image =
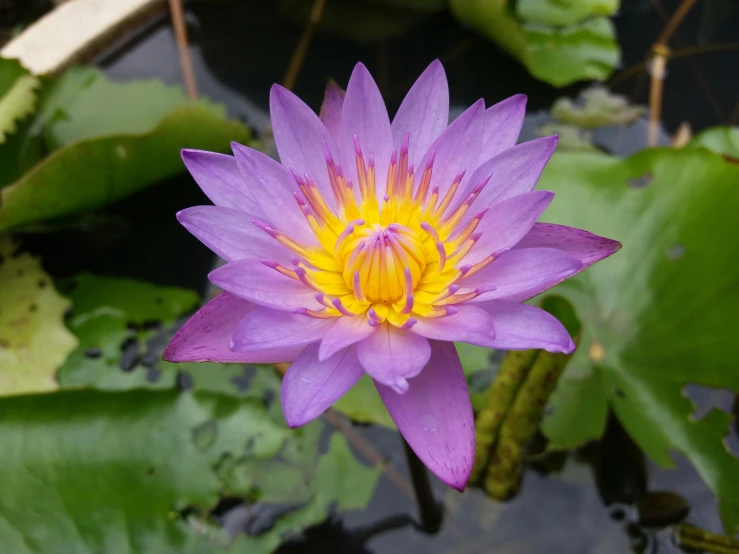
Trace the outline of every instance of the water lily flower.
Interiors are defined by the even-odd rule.
[[[523,302],[617,251],[619,243],[578,229],[536,222],[555,194],[534,188],[558,141],[554,135],[516,145],[524,116],[526,97],[517,95],[486,109],[481,99],[450,123],[448,87],[442,64],[435,60],[412,86],[391,123],[379,89],[363,64],[356,65],[345,91],[330,85],[319,117],[293,93],[275,84],[270,93],[270,112],[280,163],[253,149],[233,143],[233,156],[190,150],[181,152],[186,167],[215,206],[190,207],[176,214],[182,225],[228,263],[209,274],[210,281],[225,291],[201,308],[174,337],[163,355],[167,360],[254,363],[293,362],[283,379],[281,397],[284,416],[290,427],[301,426],[319,416],[354,385],[364,373],[369,374],[403,437],[426,466],[447,484],[461,491],[469,478],[475,449],[473,414],[464,374],[453,341],[499,349],[540,349],[567,353],[576,348],[566,330],[551,314]]]

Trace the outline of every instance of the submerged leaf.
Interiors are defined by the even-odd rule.
[[[62,319],[71,303],[56,291],[50,278],[44,271],[39,261],[28,254],[17,252],[9,237],[0,237],[0,396],[52,391],[59,387],[54,375],[67,356],[78,345],[75,336],[67,330]]]
[[[630,124],[647,111],[645,107],[631,105],[626,97],[619,95],[613,94],[604,87],[596,86],[585,90],[580,93],[578,99],[574,102],[568,97],[559,98],[552,106],[551,113],[554,118],[567,124],[590,129],[610,125],[617,125]]]
[[[401,35],[428,16],[426,12],[436,11],[439,7],[439,0],[350,0],[327,2],[317,27],[321,31],[363,44],[372,43]],[[311,4],[300,0],[279,0],[278,5],[281,12],[288,18],[303,26],[311,17]]]

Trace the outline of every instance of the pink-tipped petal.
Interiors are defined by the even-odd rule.
[[[359,360],[367,373],[377,382],[390,387],[398,393],[402,393],[408,390],[408,379],[416,376],[429,361],[430,353],[430,347],[427,339],[411,331],[397,328],[385,322],[378,327],[375,333],[357,344],[357,352]]]
[[[447,80],[443,66],[439,60],[434,60],[416,81],[404,98],[391,125],[395,148],[400,148],[406,132],[410,131],[409,154],[409,162],[422,169],[420,165],[421,160],[432,144],[448,125],[449,113],[449,92]]]
[[[302,345],[289,345],[272,348],[266,348],[248,353],[234,352],[229,347],[232,334],[241,320],[257,309],[256,305],[225,292],[210,301],[191,317],[173,337],[163,354],[165,360],[173,362],[262,363],[289,362],[295,360],[303,349]]]
[[[482,163],[499,153],[515,145],[520,133],[524,120],[527,99],[525,95],[517,94],[496,104],[487,109],[485,115],[485,129],[479,162]]]
[[[249,258],[268,258],[284,263],[290,263],[291,255],[290,251],[252,223],[254,216],[245,212],[233,209],[214,206],[198,206],[185,209],[177,213],[177,219],[181,224],[204,244],[220,257],[229,262]]]
[[[267,221],[280,228],[287,230],[291,237],[308,245],[313,245],[317,244],[315,237],[298,206],[293,195],[297,188],[294,180],[288,169],[263,153],[237,143],[232,143],[232,149],[239,168],[245,180],[249,184],[251,193]]]
[[[333,319],[318,319],[309,317],[305,315],[267,308],[258,307],[246,316],[235,329],[230,345],[231,349],[238,352],[254,352],[270,348],[279,348],[304,346],[320,340],[333,323]]]
[[[218,153],[187,149],[183,149],[181,153],[182,160],[196,182],[211,201],[218,206],[242,210],[262,217],[262,212],[241,173],[234,157]]]
[[[343,158],[348,166],[344,168],[354,184],[359,182],[355,160],[355,135],[363,153],[365,165],[369,162],[369,156],[373,155],[377,176],[383,180],[387,174],[393,143],[388,114],[381,94],[374,80],[367,69],[362,63],[357,63],[349,80],[346,91],[341,118],[340,133],[340,146]],[[376,189],[378,195],[384,194],[384,187],[379,185]]]
[[[341,350],[358,342],[368,337],[377,331],[377,327],[374,327],[369,324],[369,314],[367,313],[353,317],[343,317],[337,318],[331,327],[326,333],[321,342],[319,350],[319,359],[322,361],[326,360]]]
[[[464,265],[475,264],[492,254],[499,255],[515,246],[528,232],[553,199],[555,193],[548,191],[535,191],[512,197],[495,204],[489,209],[480,222],[478,230],[482,231],[481,237],[463,260]]]
[[[339,139],[341,115],[345,93],[336,82],[330,81],[327,85],[325,90],[323,103],[321,107],[319,117],[334,140],[338,143]]]
[[[564,252],[551,248],[529,248],[520,250],[514,249],[506,253],[478,272],[469,277],[459,281],[459,286],[471,289],[486,286],[492,286],[496,289],[484,293],[471,300],[471,302],[480,302],[488,300],[503,299],[519,302],[527,300],[556,285],[580,271],[583,265],[579,259]]]
[[[459,491],[464,490],[470,474],[474,457],[475,444],[473,412],[465,378],[454,344],[447,342],[431,341],[431,360],[419,375],[410,381],[408,391],[401,395],[389,387],[376,383],[379,393],[399,431],[423,463],[446,484]]]
[[[555,248],[578,258],[583,264],[581,270],[615,253],[621,248],[621,244],[617,241],[596,235],[583,230],[556,224],[536,223],[517,245],[514,249],[523,249],[540,247]]]
[[[261,262],[247,259],[229,263],[213,271],[209,275],[210,281],[217,286],[241,298],[262,306],[283,310],[294,310],[298,309],[321,310],[325,308],[315,300],[315,292],[307,287],[301,282],[290,278],[265,265]]]
[[[464,342],[481,346],[490,346],[495,334],[492,317],[484,310],[475,306],[465,305],[459,305],[457,313],[446,317],[431,319],[418,317],[415,325],[411,328],[413,332],[430,339],[447,341]]]
[[[332,193],[323,150],[324,140],[332,152],[338,152],[329,132],[316,114],[301,100],[297,96],[280,85],[273,85],[270,92],[270,112],[275,143],[283,166],[287,168],[294,168],[299,175],[309,175],[316,183],[324,199],[330,207],[335,207],[335,201]]]
[[[491,159],[486,160],[476,169],[469,182],[463,197],[467,195],[471,190],[487,176],[492,174],[492,178],[482,190],[474,204],[481,207],[493,204],[514,196],[530,192],[534,189],[545,167],[555,150],[558,140],[557,136],[549,136],[526,142],[503,151]]]
[[[439,185],[440,199],[444,196],[454,181],[455,177],[463,170],[467,170],[459,190],[464,190],[473,169],[477,167],[484,127],[484,101],[480,99],[452,122],[432,144],[417,167],[424,169],[429,158],[435,155],[432,182]],[[419,170],[416,180],[418,181],[423,172]]]
[[[298,358],[289,368],[282,381],[281,398],[284,417],[289,427],[296,427],[306,424],[319,416],[350,389],[359,379],[364,372],[357,358],[356,349],[352,347],[343,350],[322,363],[318,358],[318,344],[308,345]]]
[[[501,300],[494,300],[478,304],[492,316],[496,332],[492,347],[503,350],[543,349],[551,352],[570,353],[575,350],[575,345],[566,329],[554,316],[543,310],[534,306]]]

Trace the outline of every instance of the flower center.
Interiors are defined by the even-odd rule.
[[[345,283],[354,293],[356,299],[360,301],[395,303],[405,299],[408,295],[412,294],[427,265],[424,243],[417,235],[405,226],[394,223],[384,226],[378,223],[372,223],[353,229],[352,233],[343,240],[337,243],[335,258],[343,267],[343,275]]]
[[[492,261],[492,254],[465,265],[463,261],[481,236],[477,227],[487,208],[470,217],[465,217],[473,202],[492,176],[488,174],[460,200],[453,200],[465,174],[463,169],[443,191],[439,185],[431,186],[435,153],[431,153],[418,177],[408,159],[409,134],[407,132],[399,151],[393,150],[384,184],[384,194],[378,194],[373,156],[365,158],[355,135],[356,184],[347,177],[324,143],[326,163],[335,209],[329,205],[310,176],[292,171],[297,187],[295,198],[319,244],[311,247],[297,243],[285,234],[257,220],[252,221],[293,252],[292,268],[268,259],[262,262],[283,275],[299,281],[314,292],[321,309],[300,308],[299,312],[317,318],[368,316],[370,325],[377,326],[386,321],[397,327],[410,328],[420,318],[444,317],[456,312],[455,305],[482,294],[483,289],[467,290],[456,283],[463,277],[474,274]]]

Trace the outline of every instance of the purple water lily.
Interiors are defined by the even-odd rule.
[[[498,349],[540,349],[570,353],[575,347],[564,327],[546,311],[522,303],[618,250],[618,242],[565,226],[535,223],[555,194],[533,188],[556,146],[557,137],[547,137],[516,145],[525,112],[525,96],[517,95],[486,109],[481,99],[449,124],[448,86],[442,64],[435,60],[413,85],[391,123],[376,82],[361,63],[354,68],[345,94],[336,86],[329,87],[320,117],[292,93],[275,84],[270,93],[270,111],[280,163],[255,150],[233,143],[233,156],[188,150],[182,152],[186,167],[215,206],[191,207],[177,214],[181,223],[228,264],[210,273],[210,280],[225,291],[198,311],[175,336],[164,353],[165,360],[253,363],[293,362],[282,381],[282,406],[286,422],[293,428],[313,420],[350,389],[365,372],[370,375],[399,430],[420,459],[443,481],[461,491],[469,478],[475,447],[473,414],[462,368],[452,340]]]

